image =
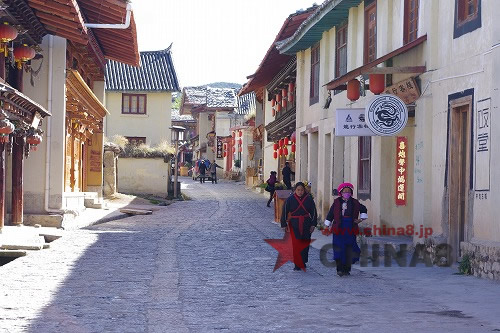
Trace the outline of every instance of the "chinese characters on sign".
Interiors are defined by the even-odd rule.
[[[476,157],[475,160],[476,165],[474,169],[476,174],[475,189],[477,191],[490,191],[490,161],[491,121],[491,114],[490,110],[491,98],[477,101],[476,125],[475,152]]]
[[[365,121],[365,109],[336,109],[336,126],[335,130],[336,136],[371,136],[375,135],[368,126]]]
[[[407,178],[408,156],[408,141],[407,137],[397,137],[396,143],[397,141],[396,152],[397,152],[396,159],[396,206],[405,206],[407,199]]]
[[[217,159],[222,159],[223,157],[223,146],[222,137],[217,136]]]
[[[384,93],[389,94],[395,95],[403,100],[405,104],[410,104],[416,101],[420,95],[419,89],[414,79],[410,78],[399,82],[389,87],[387,87]]]

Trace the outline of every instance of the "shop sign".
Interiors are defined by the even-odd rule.
[[[391,136],[397,134],[405,128],[408,120],[408,110],[404,102],[399,97],[392,95],[385,94],[376,96],[365,108],[365,120],[368,127],[378,136]]]
[[[365,121],[365,109],[336,109],[336,119],[335,136],[375,136],[374,132],[368,127]]]
[[[223,144],[222,137],[217,136],[217,159],[222,159],[223,157]]]
[[[408,184],[407,180],[408,154],[408,137],[399,137],[398,135],[397,140],[396,153],[397,153],[396,158],[396,206],[405,206],[407,201],[407,188]]]
[[[408,78],[393,85],[389,87],[387,87],[384,93],[387,94],[391,94],[396,96],[400,98],[406,104],[410,104],[415,102],[420,96],[420,92],[417,84],[414,78]]]

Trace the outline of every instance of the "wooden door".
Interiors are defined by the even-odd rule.
[[[70,192],[72,188],[71,182],[72,164],[72,152],[73,142],[72,137],[68,134],[66,135],[65,164],[65,190],[66,192]]]
[[[468,210],[468,201],[470,182],[470,155],[471,149],[470,141],[471,126],[470,122],[471,108],[471,103],[452,106],[450,117],[449,158],[448,156],[449,202],[449,243],[452,248],[454,256],[454,261],[458,260],[460,256],[460,242],[466,241],[466,233]]]

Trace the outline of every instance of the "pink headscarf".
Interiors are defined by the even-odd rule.
[[[338,187],[337,192],[338,190],[338,195],[341,195],[341,191],[345,188],[347,187],[351,189],[354,193],[354,188],[353,184],[346,182],[341,184]]]

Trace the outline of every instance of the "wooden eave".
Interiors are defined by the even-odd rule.
[[[76,70],[68,70],[66,80],[66,97],[70,112],[86,113],[100,122],[109,113],[103,104],[99,100],[88,86],[80,75]],[[77,105],[77,109],[73,107]],[[88,116],[84,117],[88,119]]]
[[[2,108],[7,112],[9,120],[21,120],[27,125],[31,125],[34,119],[38,114],[41,119],[51,115],[50,113],[40,105],[32,100],[28,97],[5,83],[0,83],[0,99],[3,104]]]
[[[40,22],[32,8],[27,4],[25,0],[3,0],[4,3],[9,6],[7,9],[8,13],[22,26],[27,29],[30,37],[37,43],[41,43],[43,38],[47,33],[47,31],[42,23]]]
[[[421,44],[427,40],[427,35],[423,35],[415,40],[367,64],[357,68],[338,78],[333,80],[326,84],[328,90],[334,90],[343,85],[347,82],[363,74],[368,74],[372,72],[376,72],[375,68],[377,65],[394,57],[402,54],[408,51]],[[413,71],[421,73],[425,71],[425,66],[415,66],[410,68],[405,72]],[[398,73],[403,70],[400,68],[396,68],[390,73]]]

